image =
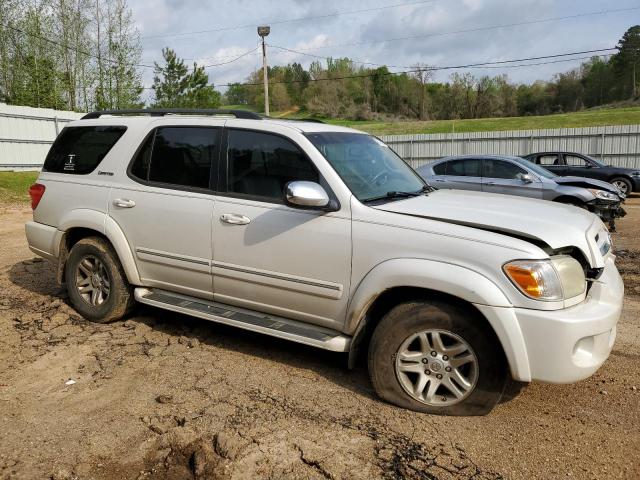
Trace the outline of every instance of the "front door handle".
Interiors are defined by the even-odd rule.
[[[117,207],[124,208],[134,208],[136,204],[134,200],[118,198],[113,200],[113,205]]]
[[[246,225],[250,223],[251,219],[243,215],[230,213],[222,214],[220,218],[221,221],[231,225]]]

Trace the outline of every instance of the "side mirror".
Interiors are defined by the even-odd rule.
[[[310,209],[331,209],[333,205],[325,189],[317,183],[308,181],[292,181],[287,184],[285,188],[285,200],[288,205],[295,208]]]
[[[532,183],[533,181],[533,179],[531,175],[529,174],[525,174],[519,173],[517,176],[518,179],[524,183]]]

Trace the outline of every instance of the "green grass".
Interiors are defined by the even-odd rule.
[[[25,203],[29,202],[29,198],[28,189],[30,185],[34,183],[38,175],[38,172],[0,172],[0,204],[12,204]]]
[[[473,119],[449,121],[442,120],[436,121],[356,121],[336,119],[324,119],[327,123],[351,127],[365,131],[372,134],[382,135],[420,134],[501,131],[558,128],[572,128],[613,125],[640,124],[640,107],[596,109],[573,113],[536,116]]]

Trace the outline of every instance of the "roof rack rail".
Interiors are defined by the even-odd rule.
[[[84,119],[95,119],[105,115],[147,115],[154,116],[177,115],[232,115],[239,119],[247,119],[260,120],[264,118],[257,113],[246,110],[230,109],[190,109],[174,108],[160,109],[153,108],[149,109],[132,109],[96,111],[88,113],[81,118]]]
[[[320,123],[322,124],[326,123],[324,121],[316,118],[291,118],[277,117],[273,117],[269,116],[271,117],[262,117],[266,120],[279,120],[283,121],[302,122]]]

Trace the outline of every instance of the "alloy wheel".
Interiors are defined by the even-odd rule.
[[[627,194],[628,186],[625,182],[620,180],[617,180],[613,182],[613,185],[617,187],[622,193],[626,195]]]
[[[105,265],[100,259],[92,255],[87,255],[81,259],[76,270],[76,279],[75,284],[78,292],[85,302],[93,306],[98,306],[104,303],[108,299],[111,288],[111,283],[109,275]]]
[[[471,346],[461,337],[451,332],[444,330],[430,329],[413,334],[404,341],[396,353],[395,366],[396,375],[405,392],[418,401],[431,406],[449,406],[460,402],[469,396],[473,391],[478,380],[479,368],[478,360]]]

